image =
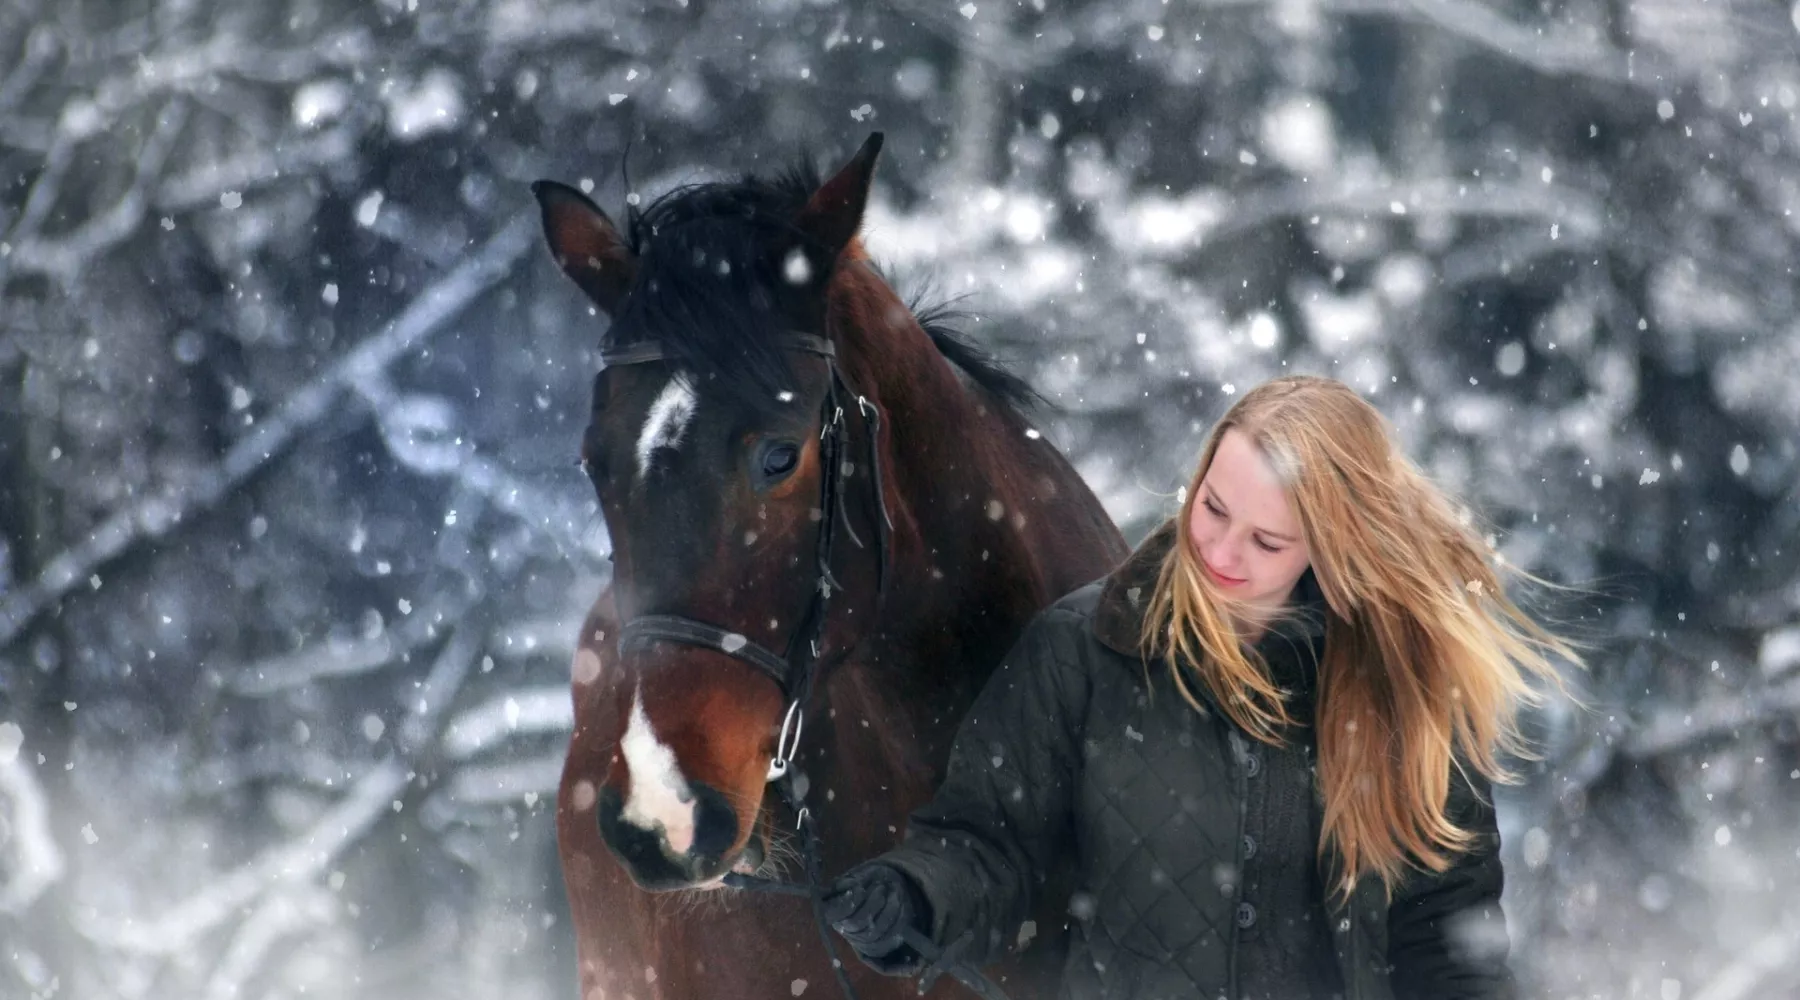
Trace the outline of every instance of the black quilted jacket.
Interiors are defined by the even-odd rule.
[[[1254,767],[1230,749],[1236,729],[1221,713],[1195,711],[1176,691],[1163,664],[1144,665],[1134,650],[1144,599],[1175,533],[1166,524],[1109,578],[1073,593],[1037,616],[977,701],[958,736],[946,781],[932,801],[913,815],[903,844],[879,859],[909,874],[930,905],[932,938],[941,946],[972,931],[978,962],[990,961],[1017,943],[1035,891],[1059,863],[1074,858],[1077,890],[1070,910],[1075,927],[1060,994],[1068,1000],[1149,1000],[1236,997],[1239,899],[1244,789]],[[1479,845],[1442,875],[1414,874],[1389,898],[1379,880],[1363,879],[1346,904],[1326,903],[1334,956],[1350,1000],[1511,997],[1497,831],[1485,784],[1476,788],[1454,781],[1451,817],[1480,836]]]

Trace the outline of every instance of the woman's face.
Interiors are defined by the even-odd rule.
[[[1202,477],[1188,527],[1193,547],[1212,583],[1231,598],[1255,608],[1273,611],[1284,605],[1310,563],[1310,553],[1302,537],[1299,519],[1287,492],[1265,455],[1237,428],[1224,433],[1212,461]]]

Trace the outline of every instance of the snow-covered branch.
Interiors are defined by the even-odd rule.
[[[1624,739],[1624,752],[1631,757],[1640,758],[1659,756],[1711,740],[1729,737],[1740,729],[1771,724],[1800,714],[1800,680],[1771,688],[1713,696],[1691,704],[1671,704],[1647,719]]]
[[[1767,933],[1759,937],[1722,968],[1715,972],[1695,994],[1695,1000],[1737,1000],[1770,995],[1771,978],[1784,971],[1792,971],[1796,951],[1800,949],[1800,909],[1790,909]]]
[[[522,761],[459,768],[440,792],[455,806],[472,807],[499,805],[516,802],[528,796],[552,796],[557,791],[564,764],[564,755],[559,752]]]
[[[271,954],[284,940],[308,929],[328,923],[337,913],[338,905],[325,889],[309,884],[290,884],[259,903],[247,917],[238,924],[230,942],[212,972],[203,995],[208,1000],[241,1000],[247,986],[263,969]]]
[[[115,920],[91,915],[82,930],[97,942],[128,951],[151,954],[179,953],[234,914],[262,898],[264,906],[276,905],[287,891],[303,891],[344,849],[367,833],[389,807],[397,803],[411,777],[410,762],[439,738],[438,727],[469,675],[488,633],[479,621],[458,623],[410,700],[396,733],[397,756],[381,763],[360,778],[304,835],[266,851],[259,857],[149,921]],[[239,937],[232,951],[261,947],[254,938]],[[274,921],[270,934],[286,926],[286,921]]]
[[[376,53],[377,41],[362,27],[321,35],[310,44],[292,49],[270,49],[226,30],[186,47],[144,51],[130,62],[131,70],[102,79],[87,89],[87,95],[76,105],[97,131],[111,128],[119,116],[147,100],[165,95],[199,92],[217,84],[222,76],[265,83],[298,84],[331,67],[353,68],[366,63]]]
[[[364,341],[262,420],[254,431],[231,447],[221,462],[164,493],[126,506],[95,527],[85,540],[52,559],[34,582],[0,600],[0,647],[9,643],[33,618],[111,560],[146,539],[158,537],[185,520],[212,507],[297,439],[300,433],[331,413],[334,402],[357,382],[371,378],[437,332],[453,316],[506,276],[533,244],[538,222],[532,213],[519,214],[446,277],[425,291],[383,330]],[[504,492],[506,484],[498,475],[485,478]]]
[[[1397,218],[1413,216],[1536,222],[1549,240],[1554,226],[1557,238],[1585,245],[1597,240],[1606,229],[1605,205],[1588,192],[1553,183],[1496,183],[1441,177],[1413,179],[1399,178],[1379,183],[1340,181],[1323,178],[1248,191],[1231,199],[1231,206],[1204,235],[1215,241],[1261,227],[1276,219],[1303,218],[1319,212]]]
[[[368,769],[365,762],[348,760],[308,747],[295,747],[278,743],[260,747],[229,758],[208,760],[194,766],[187,776],[187,786],[199,797],[233,793],[249,784],[276,782],[306,786],[318,791],[337,790],[347,786]]]
[[[591,507],[564,502],[514,475],[506,466],[475,451],[455,430],[453,409],[444,401],[433,397],[401,394],[378,372],[351,382],[358,395],[374,410],[390,454],[405,467],[422,475],[453,478],[462,488],[556,542],[561,553],[568,557],[584,552],[602,558],[607,550],[598,540],[590,540],[583,529],[591,522]]]
[[[517,658],[541,655],[550,655],[566,660],[574,654],[578,629],[564,616],[554,616],[512,619],[497,627],[490,641],[490,652],[496,657]]]
[[[932,3],[921,0],[884,0],[887,5],[904,13],[921,27],[954,46],[963,60],[972,61],[1010,77],[1027,79],[1040,76],[1043,69],[1054,64],[1058,52],[1049,49],[1039,50],[1009,38],[1001,26],[989,22],[994,17],[1006,18],[1011,5],[996,5],[978,21],[976,17],[959,15],[957,5]]]
[[[48,27],[40,25],[31,31],[23,46],[22,58],[0,82],[0,117],[6,116],[14,109],[21,99],[37,82],[59,48],[54,34]]]
[[[564,733],[573,729],[573,710],[569,688],[563,685],[518,690],[485,702],[457,715],[445,729],[442,740],[443,752],[452,760],[465,760],[490,751],[503,744],[511,735],[519,733]]]
[[[475,598],[461,591],[455,590],[434,596],[418,606],[395,627],[388,628],[373,638],[329,638],[288,654],[267,658],[231,671],[229,683],[233,692],[250,697],[261,697],[326,680],[366,674],[379,669],[401,656],[440,636],[443,623],[458,621]]]
[[[91,134],[93,123],[82,119],[79,108],[65,110],[20,212],[0,241],[0,291],[4,288],[12,267],[10,260],[14,248],[35,238],[60,195],[65,176],[74,158],[79,143]]]
[[[1627,53],[1561,25],[1527,26],[1507,18],[1493,8],[1475,0],[1326,0],[1326,8],[1334,13],[1384,15],[1430,26],[1480,49],[1492,52],[1538,73],[1551,76],[1577,76],[1648,90],[1664,76],[1661,66],[1643,53]]]
[[[0,764],[0,827],[10,835],[0,842],[10,855],[0,870],[6,881],[0,881],[0,913],[20,913],[63,874],[66,862],[50,828],[48,799],[25,757],[21,755]]]
[[[188,951],[204,935],[231,920],[275,886],[285,883],[307,883],[321,875],[349,845],[358,841],[392,807],[410,780],[404,762],[390,759],[364,777],[301,836],[266,850],[257,858],[210,883],[188,898],[160,910],[155,916],[139,919],[92,912],[74,914],[75,925],[89,938],[105,946],[147,955],[172,955]]]
[[[229,683],[232,690],[241,695],[256,697],[304,686],[324,680],[368,673],[392,661],[399,651],[399,644],[390,632],[386,632],[372,639],[347,639],[329,638],[289,654],[268,658],[231,671]]]
[[[1675,78],[1674,67],[1648,50],[1623,51],[1590,34],[1573,31],[1565,24],[1527,25],[1511,19],[1479,0],[1316,0],[1319,13],[1341,17],[1379,17],[1426,27],[1543,76],[1583,78],[1649,92]],[[1141,33],[1141,19],[1121,15],[1116,6],[1096,4],[1075,12],[1074,29],[1040,33],[1036,39],[1014,45],[994,45],[979,33],[969,18],[956,16],[957,4],[936,5],[912,0],[886,0],[888,5],[909,15],[922,27],[997,70],[1019,78],[1039,77],[1045,67],[1054,66],[1076,43],[1116,45]],[[1206,15],[1243,12],[1255,14],[1280,8],[1281,0],[1200,0],[1195,6]]]
[[[246,196],[269,185],[298,176],[307,176],[349,159],[355,153],[358,130],[350,126],[339,126],[305,138],[296,138],[273,148],[258,146],[241,150],[227,156],[198,163],[167,177],[158,190],[154,204],[159,211],[174,213],[217,204],[221,195],[232,190]]]
[[[409,759],[415,758],[438,739],[440,725],[464,684],[482,650],[487,631],[477,616],[477,620],[460,622],[433,663],[425,678],[411,694],[412,704],[396,733],[396,745],[402,755]]]
[[[130,237],[140,226],[150,206],[151,196],[188,117],[187,107],[181,99],[173,99],[162,110],[151,133],[137,155],[135,179],[123,196],[112,206],[95,214],[70,232],[50,239],[30,238],[14,245],[8,260],[15,272],[52,274],[66,283],[106,250]],[[0,269],[0,284],[5,280],[5,272]]]

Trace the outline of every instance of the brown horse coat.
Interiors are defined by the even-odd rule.
[[[621,655],[617,640],[621,618],[671,612],[741,630],[751,640],[780,651],[813,581],[807,550],[822,516],[844,518],[831,569],[843,589],[832,599],[797,761],[822,841],[825,878],[896,845],[909,813],[940,783],[958,720],[1028,619],[1055,598],[1105,573],[1126,553],[1121,537],[1072,466],[1031,428],[976,357],[927,328],[872,269],[855,239],[880,137],[824,185],[765,186],[757,196],[721,185],[676,191],[621,234],[599,210],[568,189],[538,185],[549,240],[561,266],[613,320],[611,342],[680,336],[667,317],[694,304],[645,302],[679,284],[675,260],[750,283],[740,309],[767,326],[829,338],[845,383],[879,409],[880,426],[845,407],[853,434],[842,511],[818,511],[820,402],[829,372],[817,358],[786,359],[789,409],[763,417],[719,388],[732,372],[661,362],[601,373],[584,451],[615,546],[615,576],[584,622],[572,673],[575,723],[558,798],[559,844],[575,927],[582,1000],[837,996],[840,990],[806,901],[718,887],[726,869],[801,879],[790,813],[763,789],[785,705],[779,686],[721,651],[667,644]],[[1005,965],[993,973],[1017,999],[1048,994],[1060,935],[1050,931],[1025,953],[1026,972]],[[751,259],[730,259],[714,237],[682,239],[683,228],[725,227],[743,205],[767,218]],[[912,982],[874,976],[836,942],[859,996],[872,1000],[916,995]],[[874,544],[883,507],[892,525],[885,587],[875,568]],[[1037,926],[1061,928],[1063,900],[1050,898]],[[960,995],[947,979],[931,995]]]

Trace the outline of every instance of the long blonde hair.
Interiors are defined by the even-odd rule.
[[[1500,761],[1501,754],[1530,755],[1516,720],[1520,705],[1542,701],[1544,687],[1562,688],[1555,658],[1581,663],[1574,649],[1521,612],[1501,587],[1502,562],[1461,511],[1399,451],[1380,412],[1344,384],[1327,378],[1291,375],[1262,384],[1233,405],[1208,437],[1176,523],[1176,541],[1162,567],[1139,640],[1146,658],[1165,657],[1180,692],[1197,710],[1203,707],[1192,680],[1249,736],[1276,745],[1292,720],[1258,656],[1240,642],[1229,603],[1205,580],[1187,530],[1200,485],[1227,430],[1245,433],[1280,476],[1299,516],[1312,567],[1328,606],[1314,722],[1324,810],[1320,855],[1335,851],[1342,879],[1331,890],[1342,897],[1362,875],[1378,875],[1391,892],[1410,866],[1441,873],[1471,843],[1471,833],[1455,825],[1445,811],[1453,768],[1469,766],[1496,782],[1513,780]],[[1506,566],[1507,574],[1536,579]]]

